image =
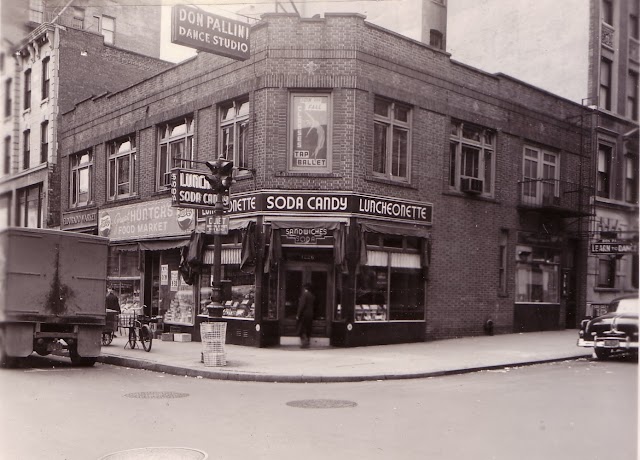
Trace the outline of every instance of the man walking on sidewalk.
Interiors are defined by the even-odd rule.
[[[308,348],[310,343],[310,338],[312,330],[312,324],[315,301],[315,297],[311,291],[311,284],[305,283],[303,286],[303,292],[300,298],[296,316],[298,332],[301,340],[301,348]]]

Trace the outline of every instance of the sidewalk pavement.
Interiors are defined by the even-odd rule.
[[[578,330],[563,330],[460,338],[427,342],[347,348],[320,346],[312,341],[311,348],[302,349],[297,345],[285,345],[269,348],[259,348],[225,344],[227,365],[219,367],[206,367],[201,361],[202,344],[198,342],[170,342],[153,339],[151,352],[146,352],[140,348],[125,349],[126,340],[125,336],[116,336],[111,345],[102,347],[102,355],[97,361],[108,364],[143,369],[176,375],[226,380],[274,382],[340,382],[393,379],[422,378],[574,359],[591,356],[591,350],[577,347]]]

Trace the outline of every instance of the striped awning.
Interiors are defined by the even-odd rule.
[[[222,248],[221,253],[221,264],[226,265],[240,264],[241,260],[241,248]],[[213,247],[208,246],[204,252],[203,259],[203,263],[207,265],[213,265],[214,257],[214,251]]]

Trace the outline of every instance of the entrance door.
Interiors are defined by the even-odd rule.
[[[302,293],[302,287],[306,282],[312,285],[311,291],[316,298],[314,311],[312,337],[326,337],[330,335],[331,303],[333,288],[333,267],[329,264],[301,262],[289,262],[284,264],[280,279],[281,283],[279,308],[280,314],[281,336],[296,336],[296,316],[299,299]]]

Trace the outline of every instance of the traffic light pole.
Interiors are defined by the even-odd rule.
[[[221,236],[218,232],[214,232],[214,251],[212,279],[212,290],[211,299],[212,303],[208,308],[209,317],[218,317],[222,316],[222,311],[223,307],[222,302],[221,264]],[[214,206],[214,219],[219,220],[223,215],[222,193],[217,193],[217,200]]]

